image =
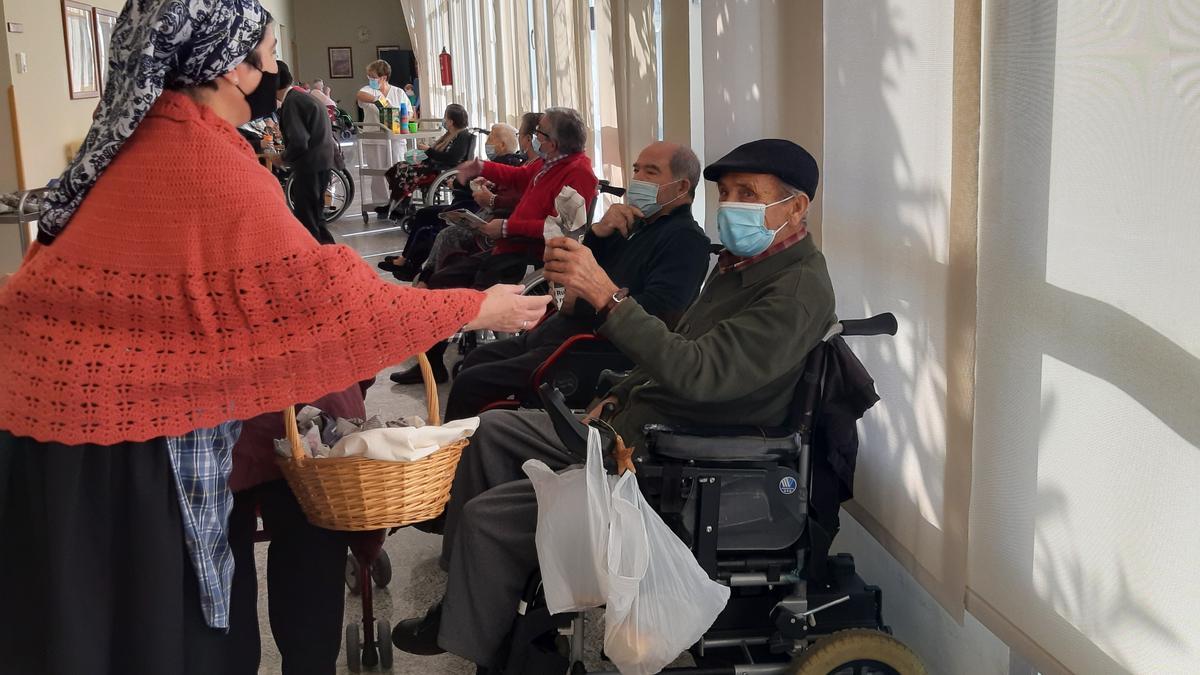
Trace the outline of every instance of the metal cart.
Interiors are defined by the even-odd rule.
[[[41,210],[35,211],[30,211],[28,202],[31,197],[41,198],[50,191],[50,188],[39,188],[15,193],[20,195],[15,211],[0,214],[0,224],[14,224],[18,226],[22,254],[27,251],[32,242],[31,231],[31,226],[37,222],[41,214]]]
[[[372,228],[370,217],[375,208],[391,206],[390,194],[382,195],[375,194],[372,179],[385,176],[388,170],[397,163],[403,161],[403,152],[398,156],[392,144],[398,140],[404,143],[405,150],[414,150],[418,141],[428,141],[441,137],[442,131],[422,131],[404,134],[394,134],[385,126],[375,123],[356,123],[357,133],[354,138],[354,161],[358,169],[358,186],[364,230],[346,231],[339,234],[343,238],[349,238],[402,231],[404,227],[400,223],[382,222]],[[368,163],[366,148],[374,147],[383,143],[386,148],[384,166],[373,166]],[[366,257],[376,257],[397,254],[400,250],[376,253]]]

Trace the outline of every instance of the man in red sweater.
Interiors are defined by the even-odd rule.
[[[522,193],[522,197],[508,218],[493,220],[480,228],[482,232],[496,241],[491,260],[484,262],[475,281],[476,288],[479,284],[514,283],[523,276],[526,265],[541,261],[544,248],[543,231],[545,218],[556,214],[555,201],[564,187],[571,186],[589,205],[596,199],[598,183],[593,171],[591,160],[584,153],[588,130],[581,116],[573,109],[557,107],[547,109],[539,122],[532,139],[535,152],[541,160],[522,167],[513,167],[475,160],[459,165],[458,181],[468,181],[480,175],[495,184]]]
[[[565,187],[571,187],[591,206],[597,195],[598,181],[593,171],[590,158],[584,152],[589,132],[580,114],[571,108],[555,107],[545,110],[531,138],[533,149],[540,159],[524,166],[516,167],[475,159],[459,165],[456,180],[464,184],[480,176],[503,188],[523,194],[508,218],[492,220],[480,227],[480,232],[496,242],[491,251],[478,254],[472,282],[465,282],[463,265],[433,275],[426,284],[430,289],[460,287],[467,284],[479,290],[500,283],[518,283],[523,277],[527,266],[541,264],[544,247],[544,225],[547,217],[556,215],[555,200]],[[427,351],[437,382],[442,383],[450,378],[442,360],[448,343],[442,342]],[[421,381],[420,371],[415,366],[409,370],[393,373],[390,380],[398,384],[415,384]]]

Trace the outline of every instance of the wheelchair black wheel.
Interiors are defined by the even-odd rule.
[[[327,187],[324,194],[324,205],[322,216],[326,223],[334,222],[342,217],[350,207],[353,201],[355,190],[354,181],[347,170],[333,170],[331,174],[330,183]],[[283,185],[286,201],[290,210],[294,210],[294,200],[292,192],[294,183],[294,173],[287,177]],[[364,218],[368,217],[364,212]]]
[[[375,625],[376,633],[376,640],[379,658],[378,664],[381,670],[390,670],[393,665],[393,644],[391,640],[391,629],[389,623],[385,620],[380,619],[376,621]]]
[[[880,631],[864,629],[851,629],[836,632],[820,639],[803,651],[793,660],[788,672],[792,675],[925,675],[926,671],[919,659],[911,650],[895,638]]]
[[[392,579],[393,572],[390,558],[385,550],[381,549],[379,555],[372,565],[371,572],[371,576],[375,584],[380,587],[386,587]]]
[[[326,190],[323,217],[327,223],[335,222],[343,216],[352,204],[355,194],[355,187],[353,179],[348,171],[341,169],[332,171],[330,183]]]
[[[359,564],[356,558],[348,552],[344,572],[344,580],[349,592],[356,595],[360,592],[359,575]]]
[[[347,664],[349,670],[354,673],[363,672],[362,655],[361,636],[359,635],[360,627],[357,623],[353,623],[345,627],[345,644]]]

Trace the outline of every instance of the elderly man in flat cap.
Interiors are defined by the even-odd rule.
[[[673,332],[614,284],[581,243],[564,237],[547,243],[545,275],[600,309],[598,330],[638,365],[591,414],[596,416],[606,402],[617,407],[610,424],[632,447],[642,447],[645,424],[778,426],[784,423],[806,356],[834,320],[834,294],[823,257],[808,235],[805,217],[818,182],[817,163],[806,150],[786,140],[769,139],[746,143],[704,170],[704,177],[719,187],[718,230],[725,249],[701,293]],[[537,565],[535,542],[537,507],[535,495],[520,466],[528,459],[540,459],[556,471],[582,461],[564,448],[547,414],[536,411],[495,411],[484,413],[480,427],[460,461],[448,505],[441,563],[450,573],[445,598],[422,618],[401,622],[392,637],[399,649],[423,655],[450,651],[490,669],[512,623],[524,584]]]

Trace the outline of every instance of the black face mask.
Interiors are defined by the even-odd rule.
[[[262,76],[259,84],[255,90],[248,94],[238,85],[239,91],[241,91],[250,107],[251,113],[251,121],[266,117],[274,113],[277,108],[277,93],[278,73],[259,70]]]

